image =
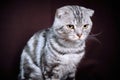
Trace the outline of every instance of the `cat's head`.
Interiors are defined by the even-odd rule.
[[[55,19],[53,25],[53,30],[55,34],[58,38],[60,38],[71,41],[82,41],[86,39],[90,32],[92,27],[92,22],[90,18],[93,15],[94,11],[90,9],[87,8],[74,5],[70,6],[65,6],[58,9],[57,10],[55,15]]]

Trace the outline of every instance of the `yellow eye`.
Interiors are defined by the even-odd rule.
[[[82,27],[85,29],[87,29],[89,24],[86,24]]]
[[[67,25],[68,28],[73,29],[74,29],[74,25]]]

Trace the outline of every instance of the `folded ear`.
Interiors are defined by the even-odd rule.
[[[69,15],[68,10],[68,9],[64,7],[57,9],[55,15],[55,17],[60,18],[63,16],[67,15],[68,13]]]
[[[85,13],[91,17],[93,16],[94,12],[94,10],[82,7],[81,8]]]
[[[87,11],[87,13],[90,17],[93,16],[94,12],[95,11],[91,9],[87,9],[86,13]]]

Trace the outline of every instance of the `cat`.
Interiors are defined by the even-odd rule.
[[[75,5],[67,5],[62,7],[61,7],[56,10],[55,17],[53,24],[50,28],[40,31],[39,31],[32,36],[25,46],[21,55],[20,68],[20,75],[19,79],[22,80],[64,80],[68,79],[71,80],[75,80],[75,75],[77,68],[78,64],[84,56],[85,52],[85,42],[88,36],[91,31],[92,27],[92,23],[91,18],[94,13],[94,10],[86,8],[81,6]]]

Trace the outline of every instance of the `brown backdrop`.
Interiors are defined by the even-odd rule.
[[[97,37],[101,43],[100,44],[94,40],[92,39],[88,40],[87,45],[85,58],[83,59],[78,68],[76,79],[79,80],[108,80],[112,78],[112,77],[116,78],[117,74],[116,76],[111,76],[115,74],[116,74],[118,63],[117,65],[118,57],[117,50],[118,48],[117,43],[118,45],[117,16],[118,12],[117,10],[114,2],[108,2],[105,0],[43,0],[45,1],[37,0],[39,1],[33,0],[19,0],[13,1],[15,0],[8,1],[4,0],[6,1],[0,3],[0,54],[0,75],[2,80],[17,80],[17,76],[19,72],[19,65],[20,57],[22,50],[25,45],[25,44],[32,35],[39,30],[46,28],[51,26],[53,22],[55,11],[57,8],[66,5],[70,4],[74,4],[90,8],[95,10],[95,14],[92,18],[93,22],[93,26],[92,33],[97,33],[102,32],[102,34],[98,36]]]

